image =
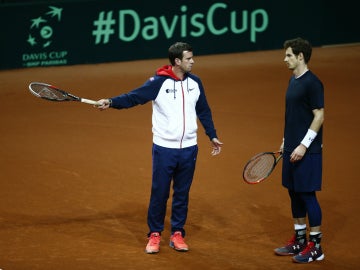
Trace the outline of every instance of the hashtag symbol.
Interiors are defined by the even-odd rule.
[[[99,13],[99,15],[98,20],[94,21],[93,25],[97,27],[96,29],[92,31],[92,35],[96,37],[95,44],[99,44],[101,41],[103,36],[103,44],[108,44],[110,35],[114,34],[114,29],[113,31],[112,27],[115,23],[115,20],[112,19],[112,16],[113,12],[111,11],[107,12],[106,19],[104,18],[105,16],[105,12],[103,11]]]

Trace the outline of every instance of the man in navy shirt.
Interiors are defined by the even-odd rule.
[[[320,228],[322,220],[322,211],[316,196],[316,191],[321,191],[322,177],[322,139],[324,115],[324,86],[317,76],[308,69],[308,65],[312,52],[312,46],[308,41],[301,38],[295,38],[284,42],[285,56],[284,60],[288,67],[293,73],[289,81],[286,98],[284,137],[280,149],[283,154],[282,185],[287,188],[290,197],[295,233],[285,246],[274,249],[276,255],[292,255],[293,262],[306,263],[323,260],[324,256],[320,243],[322,235]],[[306,218],[308,218],[310,228],[309,239],[307,241],[307,227]]]

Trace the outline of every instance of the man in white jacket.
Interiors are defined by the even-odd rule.
[[[192,48],[188,43],[178,42],[169,47],[169,57],[170,65],[166,65],[157,69],[156,74],[139,87],[125,94],[110,98],[99,100],[99,109],[104,110],[109,108],[124,109],[152,101],[153,110],[152,117],[153,146],[152,155],[153,167],[151,196],[148,211],[148,241],[145,252],[149,254],[158,253],[160,249],[161,234],[164,229],[164,223],[166,212],[166,207],[170,192],[171,183],[173,180],[173,192],[171,218],[171,229],[170,246],[178,251],[188,251],[188,245],[184,242],[185,232],[184,226],[186,222],[188,209],[189,193],[193,179],[198,151],[197,140],[197,119],[199,119],[212,145],[212,156],[220,153],[222,144],[218,139],[212,118],[212,114],[206,98],[203,85],[199,77],[190,73],[194,64]]]

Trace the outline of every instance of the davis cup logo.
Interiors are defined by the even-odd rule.
[[[51,45],[54,32],[52,27],[55,22],[60,22],[61,20],[62,9],[54,6],[49,6],[49,10],[42,15],[36,18],[31,19],[30,31],[27,41],[32,47],[39,46],[43,48],[47,48]]]
[[[58,51],[51,50],[51,46],[53,42],[54,38],[54,28],[56,28],[61,21],[63,8],[52,6],[48,6],[48,10],[40,16],[30,20],[31,22],[29,30],[29,34],[26,41],[31,49],[25,53],[22,54],[22,58],[23,66],[28,67],[48,66],[59,65],[65,65],[68,63],[67,59],[68,53],[66,50],[62,50]]]

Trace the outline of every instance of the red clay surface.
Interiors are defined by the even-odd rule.
[[[258,185],[246,185],[242,179],[242,169],[249,157],[258,152],[277,150],[282,138],[285,90],[291,73],[283,62],[283,50],[270,51],[196,57],[193,72],[202,77],[220,140],[224,142],[223,154],[212,158],[209,142],[201,126],[199,130],[199,157],[191,195],[187,228],[187,241],[191,250],[186,253],[178,253],[168,247],[170,207],[159,255],[148,255],[144,253],[147,229],[146,218],[151,182],[151,103],[122,111],[115,110],[99,111],[89,105],[75,102],[53,103],[33,97],[26,88],[31,81],[41,81],[53,84],[85,98],[96,99],[117,95],[139,86],[161,65],[166,64],[168,59],[104,64],[41,68],[0,71],[1,122],[0,189],[0,268],[4,270],[20,270],[167,269],[303,269],[304,266],[292,263],[290,257],[277,257],[272,250],[290,237],[293,231],[287,192],[280,184],[280,167],[264,182]],[[323,246],[326,260],[308,265],[306,269],[359,269],[360,261],[357,248],[359,243],[359,181],[356,172],[359,162],[359,74],[360,46],[315,48],[309,67],[323,80],[325,86],[324,161],[323,190],[318,195],[323,211]]]

